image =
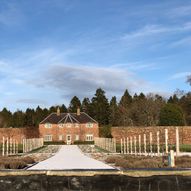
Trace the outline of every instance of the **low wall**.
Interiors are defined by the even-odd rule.
[[[176,140],[176,127],[174,126],[155,126],[151,127],[112,127],[112,134],[113,138],[116,138],[119,143],[120,139],[124,137],[137,136],[137,140],[138,139],[138,135],[141,135],[143,141],[143,134],[146,134],[147,138],[148,141],[149,139],[149,133],[152,132],[153,139],[153,143],[155,142],[156,144],[156,139],[157,131],[161,132],[160,133],[160,142],[162,145],[165,141],[165,129],[168,129],[168,132],[169,144],[175,144]],[[180,144],[191,144],[191,126],[180,126],[178,127],[179,131],[179,138]]]
[[[6,139],[6,137],[13,138],[19,142],[17,143],[21,143],[23,138],[38,138],[39,136],[39,132],[38,128],[32,128],[28,127],[30,128],[0,128],[0,144],[2,141],[3,135]]]
[[[120,174],[95,174],[92,176],[83,175],[87,173],[80,172],[81,176],[73,174],[72,176],[66,174],[61,176],[59,175],[54,175],[40,174],[37,172],[36,174],[34,173],[27,175],[20,175],[18,172],[17,175],[9,175],[9,174],[2,176],[0,174],[0,190],[3,191],[17,191],[15,190],[24,191],[36,190],[41,191],[49,191],[76,190],[74,191],[80,190],[87,191],[91,190],[96,191],[101,190],[110,191],[118,190],[141,191],[145,190],[160,191],[173,191],[177,190],[186,191],[190,191],[191,180],[191,176],[171,175],[166,175],[162,176],[158,175],[154,176],[136,177]]]

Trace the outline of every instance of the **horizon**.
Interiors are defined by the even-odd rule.
[[[99,0],[87,1],[66,0],[26,1],[22,0],[18,2],[13,0],[9,1],[3,0],[0,6],[0,60],[1,98],[0,111],[5,107],[12,112],[18,109],[23,111],[29,108],[35,108],[39,105],[42,108],[48,108],[51,106],[63,104],[68,107],[70,101],[73,96],[77,96],[81,101],[85,97],[92,98],[97,88],[102,88],[106,93],[108,99],[115,95],[119,100],[127,88],[131,95],[142,92],[145,94],[152,93],[161,95],[166,98],[173,94],[178,89],[188,92],[190,91],[190,85],[186,82],[187,76],[191,75],[191,67],[189,62],[191,58],[190,50],[191,46],[191,2],[187,0],[183,2],[179,0],[154,2],[145,0],[138,3],[128,0],[121,0],[117,1],[111,0],[107,0],[103,2]]]

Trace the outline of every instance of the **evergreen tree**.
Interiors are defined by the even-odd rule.
[[[92,99],[92,105],[91,103],[92,109],[92,113],[93,117],[97,120],[100,125],[105,125],[109,124],[109,106],[108,99],[106,98],[104,90],[103,91],[100,87],[98,90],[97,88],[95,95]]]
[[[60,109],[61,114],[62,113],[66,113],[67,111],[67,107],[63,104],[59,107]]]
[[[27,108],[25,113],[25,117],[24,126],[28,126],[30,127],[33,126],[31,127],[35,126],[35,113],[34,109]]]
[[[24,127],[25,121],[25,116],[23,112],[19,110],[17,110],[17,111],[13,113],[12,120],[12,126],[15,127]]]
[[[55,113],[57,110],[57,106],[51,106],[48,111],[49,115],[51,113]]]
[[[177,105],[168,103],[168,104],[165,105],[161,110],[159,118],[159,125],[164,126],[180,126],[185,125],[185,122],[183,113],[181,108]]]
[[[78,97],[76,96],[74,96],[71,100],[69,106],[68,111],[69,109],[69,113],[70,112],[76,113],[77,112],[77,108],[80,107],[81,107],[81,103]]]
[[[132,122],[132,120],[129,115],[131,105],[133,100],[132,101],[132,97],[129,93],[128,90],[125,90],[124,94],[121,98],[121,99],[119,103],[119,124],[123,126],[133,125]]]
[[[82,102],[82,111],[90,115],[91,114],[90,110],[91,106],[90,107],[91,104],[89,98],[84,98]]]
[[[188,93],[180,98],[179,104],[181,107],[183,111],[185,116],[186,122],[187,125],[191,125],[191,92]]]
[[[176,94],[172,95],[174,96],[170,96],[169,100],[168,98],[168,103],[177,104],[178,104],[179,100]]]
[[[129,93],[127,89],[126,89],[123,96],[122,95],[121,99],[119,103],[119,106],[123,108],[124,110],[128,109],[132,102],[132,97]]]
[[[38,106],[35,111],[35,126],[38,127],[39,123],[43,120],[45,116],[43,115],[43,111],[41,107],[39,106]],[[54,112],[55,112],[55,111],[54,110]]]
[[[118,124],[119,113],[118,108],[116,97],[114,97],[116,96],[112,97],[111,102],[110,100],[109,111],[110,111],[109,118],[109,124],[113,126],[117,126]]]
[[[3,108],[3,109],[0,113],[0,127],[6,128],[11,126],[12,125],[11,120],[12,122],[12,113],[5,108]]]

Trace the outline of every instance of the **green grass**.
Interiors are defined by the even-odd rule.
[[[110,152],[97,146],[95,146],[95,147],[98,152],[108,153]]]

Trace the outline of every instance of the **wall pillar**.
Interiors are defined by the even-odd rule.
[[[165,152],[168,153],[168,129],[165,129]]]
[[[160,142],[159,131],[157,131],[157,154],[159,157],[160,153]]]
[[[180,152],[179,141],[179,130],[177,126],[176,129],[176,156],[178,156]]]
[[[144,134],[144,152],[146,156],[147,152],[147,148],[145,147],[147,147],[146,140],[146,134]]]

